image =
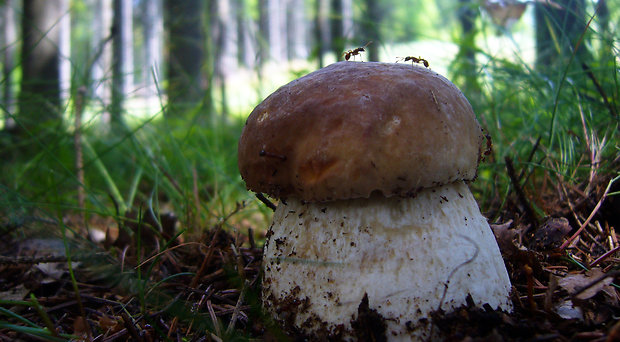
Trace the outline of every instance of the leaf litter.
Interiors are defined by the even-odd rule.
[[[174,219],[158,221],[160,234],[147,234],[145,239],[138,239],[134,215],[128,230],[113,239],[109,237],[98,243],[84,242],[71,245],[75,283],[71,280],[65,248],[56,240],[41,240],[6,238],[18,234],[6,234],[0,241],[0,308],[3,314],[0,320],[0,341],[27,340],[32,337],[27,330],[14,328],[31,326],[43,329],[51,323],[54,331],[48,336],[70,336],[75,340],[116,341],[123,340],[148,341],[178,340],[195,341],[261,340],[270,341],[314,339],[281,330],[260,311],[260,296],[262,249],[254,240],[254,232],[238,223],[231,224],[236,230],[225,229],[222,221],[195,237],[175,236]],[[610,179],[601,178],[589,184],[587,193],[583,187],[562,184],[538,196],[538,205],[544,207],[548,217],[536,219],[521,201],[537,199],[525,191],[508,197],[491,228],[495,234],[513,285],[512,294],[513,312],[496,311],[487,306],[478,309],[471,301],[451,312],[435,311],[432,318],[440,335],[450,341],[620,341],[619,275],[617,250],[619,246],[615,231],[619,220],[618,200],[613,195],[600,202],[610,190]],[[382,318],[361,304],[357,321],[358,337],[381,340]],[[32,297],[44,310],[37,311]],[[238,207],[227,219],[243,208]]]

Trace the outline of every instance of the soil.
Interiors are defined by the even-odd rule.
[[[10,224],[5,220],[0,221],[0,308],[4,314],[0,320],[0,341],[31,340],[33,336],[13,326],[46,328],[48,338],[68,339],[67,333],[78,339],[104,341],[134,340],[139,341],[182,340],[188,341],[223,340],[321,340],[319,336],[304,336],[293,331],[284,332],[260,310],[261,266],[262,250],[253,240],[254,234],[231,233],[219,226],[212,227],[199,236],[184,241],[174,235],[174,220],[166,216],[159,235],[157,231],[144,240],[136,239],[136,225],[128,224],[118,230],[127,232],[97,243],[76,239],[67,244],[57,237],[25,237],[17,233],[30,223]],[[431,317],[440,335],[449,341],[620,341],[619,270],[617,230],[620,210],[618,196],[604,197],[619,186],[607,190],[608,177],[585,185],[558,184],[536,194],[512,195],[492,209],[488,216],[497,218],[491,225],[503,255],[513,286],[512,297],[514,311],[510,313],[475,307],[471,302],[451,312],[435,311]],[[359,341],[385,341],[385,323],[365,300],[360,303],[357,317],[351,324]],[[534,203],[548,213],[548,217],[538,217],[526,208]],[[57,229],[55,222],[37,222],[38,231]],[[73,282],[69,266],[69,258],[72,262]]]

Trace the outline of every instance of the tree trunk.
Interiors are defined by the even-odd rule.
[[[307,30],[305,0],[288,0],[287,21],[287,28],[288,36],[287,34],[288,58],[291,59],[304,59],[308,57],[308,51]]]
[[[92,81],[90,86],[94,98],[105,108],[109,105],[111,90],[110,74],[112,62],[112,45],[109,41],[112,39],[113,13],[113,7],[112,0],[96,0],[94,8],[93,32],[92,47],[94,59],[90,77]],[[109,121],[109,113],[103,115],[105,121]]]
[[[156,80],[161,80],[160,64],[162,53],[163,21],[162,4],[162,0],[150,0],[142,2],[142,13],[141,17],[143,26],[144,45],[143,47],[144,61],[142,64],[142,81],[146,97],[150,98],[157,95]]]
[[[170,0],[165,0],[165,11],[164,16],[166,29],[168,33],[168,84],[167,91],[169,108],[166,114],[174,115],[181,113],[200,104],[205,96],[205,84],[207,80],[204,76],[203,66],[206,56],[206,26],[204,18],[205,13],[204,2],[199,0],[186,0],[182,1]]]
[[[285,0],[267,0],[268,13],[268,44],[270,51],[270,58],[277,62],[281,62],[287,60],[286,44],[287,40],[286,23],[286,7]]]
[[[372,43],[366,47],[366,52],[365,59],[361,60],[374,61],[379,61],[379,48],[382,44],[381,39],[381,34],[379,29],[384,15],[382,6],[377,0],[365,0],[366,12],[366,17],[362,24],[362,34],[369,39],[367,43],[372,41]]]
[[[331,48],[338,60],[342,60],[347,43],[351,41],[354,35],[353,24],[353,9],[352,0],[332,0],[331,5]]]
[[[125,104],[126,98],[133,86],[133,26],[132,1],[120,0],[114,0],[113,41],[113,71],[111,120],[113,124],[118,124],[122,122],[122,116],[125,109]]]
[[[556,66],[564,64],[570,59],[574,53],[576,60],[575,66],[581,68],[581,61],[587,61],[588,52],[586,46],[585,41],[579,41],[586,27],[585,10],[585,0],[558,0],[552,3],[542,2],[535,2],[536,42],[536,68],[544,74],[548,75],[558,70]]]
[[[343,36],[347,41],[351,41],[355,35],[353,15],[353,0],[339,0],[342,1],[342,18],[343,32]]]
[[[458,16],[462,31],[460,49],[460,54],[470,66],[470,71],[474,71],[475,75],[476,64],[475,53],[475,39],[476,31],[475,26],[476,14],[476,10],[472,7],[473,5],[471,0],[459,0],[460,6]]]
[[[215,12],[212,16],[212,34],[214,42],[215,52],[215,74],[218,76],[226,76],[237,69],[238,65],[238,32],[236,16],[237,9],[236,7],[237,3],[231,0],[218,0],[215,2],[216,6],[213,10]]]
[[[332,51],[336,57],[340,60],[342,59],[342,54],[344,51],[346,46],[347,40],[345,37],[344,30],[343,0],[332,0],[331,5],[331,47]]]
[[[259,20],[259,26],[258,49],[258,58],[259,66],[263,66],[264,62],[268,60],[270,55],[270,51],[268,39],[269,39],[269,0],[258,0]],[[260,67],[256,70],[260,73],[261,68]]]
[[[330,9],[329,4],[329,0],[316,0],[315,17],[315,26],[314,31],[316,48],[315,46],[318,63],[318,67],[321,68],[324,66],[324,56],[327,52],[330,46],[330,32],[329,11]]]
[[[66,103],[71,95],[72,80],[71,53],[71,21],[69,0],[60,0],[60,10],[61,17],[58,23],[60,31],[59,34],[59,42],[58,46],[59,52],[59,81],[61,102]]]
[[[249,68],[253,68],[257,63],[256,32],[254,23],[248,13],[249,9],[246,0],[235,0],[237,9],[236,15],[238,34],[238,59],[241,64]]]
[[[215,80],[219,85],[221,96],[221,114],[225,117],[229,113],[226,83],[227,77],[238,68],[238,63],[237,57],[238,53],[237,48],[238,33],[236,16],[236,3],[231,0],[217,0],[214,3],[211,25],[212,24],[211,32],[214,43],[215,58],[214,65],[214,72]]]
[[[2,13],[2,37],[0,44],[3,48],[2,55],[2,67],[3,65],[2,76],[3,80],[2,87],[2,96],[1,103],[5,110],[10,113],[14,113],[13,75],[13,71],[15,67],[15,62],[17,43],[17,21],[16,16],[17,8],[17,4],[15,0],[5,0],[3,5],[0,6]],[[10,130],[15,128],[15,121],[3,112],[4,124],[4,128]]]
[[[480,88],[477,77],[476,49],[475,40],[477,34],[477,30],[475,24],[476,19],[479,13],[477,7],[472,0],[459,0],[460,6],[458,14],[458,19],[461,26],[461,36],[459,46],[459,51],[456,57],[454,72],[455,76],[454,80],[462,86],[464,91],[473,103],[477,101],[476,97],[480,92]]]
[[[60,110],[60,52],[58,47],[60,42],[60,27],[59,22],[63,13],[61,11],[62,7],[62,0],[24,0],[23,5],[22,25],[23,39],[21,56],[22,76],[19,106],[19,118],[22,128],[34,134],[41,128],[48,125],[53,121],[60,121],[61,117]]]

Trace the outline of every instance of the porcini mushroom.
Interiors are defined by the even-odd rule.
[[[511,285],[495,239],[466,183],[474,179],[485,146],[485,137],[469,103],[460,90],[444,77],[428,69],[407,64],[368,62],[339,62],[306,75],[278,89],[255,108],[249,116],[239,142],[238,165],[248,189],[281,199],[274,214],[264,251],[263,307],[288,329],[312,336],[345,337],[355,336],[354,326],[363,306],[384,320],[385,336],[391,340],[431,337],[431,312],[440,309],[448,311],[466,303],[468,296],[477,305],[510,310],[509,292]]]

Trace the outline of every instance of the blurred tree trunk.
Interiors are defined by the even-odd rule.
[[[550,72],[556,72],[558,65],[565,64],[574,53],[577,61],[574,65],[581,68],[581,61],[587,61],[588,52],[584,41],[578,42],[586,28],[585,5],[585,0],[557,0],[552,3],[542,2],[535,2],[536,44],[536,68],[544,74],[549,75]]]
[[[71,50],[71,16],[69,0],[61,0],[59,9],[61,17],[58,23],[60,31],[59,34],[59,42],[58,46],[59,52],[59,81],[61,101],[63,104],[70,99],[72,83]]]
[[[476,51],[477,49],[475,40],[478,32],[475,23],[479,13],[477,4],[471,0],[459,0],[459,5],[458,18],[461,28],[461,35],[459,45],[459,51],[454,62],[453,73],[455,75],[454,80],[462,86],[470,101],[474,102],[478,99],[473,98],[480,93],[480,87],[478,82],[477,73]]]
[[[268,43],[269,35],[269,10],[268,6],[269,4],[269,0],[258,0],[259,20],[259,35],[258,39],[259,43],[258,45],[259,49],[258,53],[259,61],[259,66],[269,59],[270,54],[269,41]],[[260,71],[260,67],[258,70]]]
[[[2,47],[2,80],[2,92],[1,105],[10,113],[14,113],[13,75],[13,71],[16,66],[15,61],[17,46],[17,22],[16,13],[18,5],[15,0],[5,0],[4,4],[0,5],[0,9],[2,13],[2,30],[0,44]],[[10,130],[15,128],[13,119],[3,113],[5,128]]]
[[[354,37],[355,33],[354,29],[353,10],[353,0],[342,0],[342,13],[343,35],[348,42]]]
[[[287,37],[286,26],[286,7],[285,0],[265,0],[263,12],[260,13],[266,17],[261,19],[265,26],[266,45],[268,49],[268,54],[269,58],[277,62],[285,61],[287,57],[286,46]]]
[[[384,17],[384,9],[378,1],[374,0],[365,0],[366,15],[362,23],[361,33],[363,37],[362,41],[367,41],[364,44],[372,41],[372,43],[366,47],[366,55],[361,57],[361,60],[372,61],[379,61],[379,49],[382,43],[380,28],[381,23]]]
[[[606,0],[599,0],[597,3],[597,7],[599,34],[603,42],[600,45],[599,55],[603,61],[608,62],[613,61],[614,57],[613,49],[615,38],[613,32],[610,28],[610,12]]]
[[[332,51],[338,60],[342,60],[342,54],[345,50],[346,44],[346,40],[344,32],[344,17],[343,4],[344,0],[331,0],[331,13],[330,17],[331,29],[331,47]]]
[[[304,0],[289,0],[288,2],[287,28],[288,36],[287,34],[288,58],[291,59],[304,59],[308,57],[308,44],[307,35],[308,27],[306,19],[306,9]]]
[[[210,106],[210,85],[202,84],[207,82],[203,68],[205,60],[207,56],[206,49],[207,40],[206,33],[207,24],[205,18],[206,9],[202,0],[186,0],[182,1],[170,0],[165,0],[165,10],[164,14],[165,28],[168,34],[168,59],[167,63],[168,73],[168,85],[167,89],[168,101],[168,115],[174,115],[181,114],[187,110],[201,104],[205,100],[204,106]]]
[[[113,31],[112,93],[111,115],[110,119],[112,124],[118,124],[122,123],[125,106],[126,98],[133,86],[133,14],[132,1],[120,0],[114,0]]]
[[[318,62],[318,67],[321,68],[325,65],[324,60],[324,56],[330,47],[330,19],[329,21],[330,9],[329,0],[316,0],[315,17],[315,25],[314,29],[315,43],[316,45],[314,49],[316,51],[316,55]]]
[[[343,52],[345,52],[347,44],[354,36],[353,26],[352,9],[353,7],[352,0],[331,0],[331,48],[333,52],[338,60],[343,60]]]
[[[17,128],[20,132],[22,128],[35,134],[45,126],[59,124],[61,119],[60,108],[60,53],[59,49],[60,39],[60,27],[59,22],[62,16],[63,0],[24,0],[23,5],[22,25],[23,39],[21,58],[22,76],[19,100],[19,119],[22,126]]]
[[[150,98],[157,95],[157,87],[155,82],[161,80],[160,65],[162,50],[163,25],[162,0],[150,0],[142,2],[142,10],[141,17],[143,28],[144,44],[143,48],[144,60],[142,64],[142,81],[146,97]]]
[[[94,6],[93,30],[92,47],[94,60],[91,72],[91,80],[90,85],[93,96],[96,100],[102,104],[105,109],[109,105],[111,90],[111,74],[110,74],[112,62],[112,44],[109,43],[112,38],[113,14],[113,5],[112,0],[96,0]],[[109,112],[103,115],[103,120],[109,122]]]
[[[238,60],[246,67],[252,68],[257,64],[256,32],[254,23],[249,14],[248,4],[246,0],[235,0],[237,9],[236,15],[238,34]]]
[[[221,96],[221,113],[224,117],[229,113],[226,83],[228,76],[238,68],[238,53],[237,48],[238,34],[236,15],[238,8],[236,8],[237,2],[230,0],[218,0],[213,2],[211,26],[211,33],[214,43],[215,58],[214,65],[214,72],[215,80],[219,85]]]

